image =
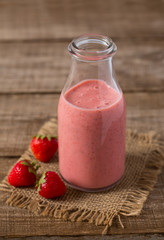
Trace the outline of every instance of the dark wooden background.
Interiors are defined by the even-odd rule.
[[[63,87],[68,75],[70,64],[70,58],[67,53],[67,46],[73,37],[86,33],[97,33],[109,36],[114,40],[118,47],[118,51],[114,59],[117,78],[124,92],[127,105],[127,127],[141,131],[153,130],[161,134],[161,139],[164,140],[164,2],[159,0],[33,0],[0,0],[0,134],[0,181],[4,178],[10,168],[27,147],[31,138],[46,120],[57,115],[57,106],[60,92]],[[122,229],[116,218],[107,237],[96,236],[102,233],[103,227],[85,223],[72,223],[36,216],[28,211],[6,206],[1,203],[0,208],[0,239],[7,237],[17,238],[26,236],[26,239],[48,239],[47,235],[54,236],[49,239],[117,239],[164,239],[164,172],[159,177],[158,182],[145,204],[141,215],[137,217],[121,217],[125,229]],[[56,236],[66,236],[61,238]]]

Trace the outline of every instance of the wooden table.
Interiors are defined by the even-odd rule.
[[[154,130],[162,135],[160,139],[164,139],[164,65],[164,2],[159,0],[53,0],[0,0],[0,130],[1,134],[0,141],[0,181],[7,173],[9,168],[25,150],[31,138],[46,120],[57,115],[57,105],[60,92],[64,85],[69,71],[70,63],[70,58],[67,53],[67,45],[73,37],[86,33],[99,33],[112,37],[118,47],[118,52],[114,60],[118,80],[124,92],[127,105],[127,127],[141,131]],[[101,238],[102,226],[97,227],[87,223],[76,223],[64,222],[50,218],[36,216],[32,213],[26,210],[0,205],[0,240],[4,237],[12,237],[17,238],[26,236],[26,239],[48,239],[48,235],[55,236],[49,239],[150,239],[164,239],[164,193],[164,172],[159,177],[158,182],[145,204],[141,215],[137,217],[121,217],[125,227],[123,230],[116,219],[107,236]]]

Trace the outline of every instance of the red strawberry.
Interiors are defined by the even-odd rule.
[[[34,155],[36,159],[42,162],[47,162],[53,157],[56,152],[58,148],[58,143],[55,137],[40,135],[38,135],[34,137],[31,142],[31,148]]]
[[[46,198],[49,199],[55,198],[64,194],[65,194],[66,190],[66,187],[64,183],[61,179],[58,174],[52,171],[46,171],[48,172],[44,172],[38,184],[38,188],[37,190],[41,196]]]
[[[35,185],[36,181],[36,172],[39,167],[40,166],[36,166],[36,168],[34,168],[34,165],[37,163],[33,162],[32,164],[27,160],[20,160],[19,162],[15,164],[15,165],[12,169],[8,176],[8,180],[9,184],[14,186],[17,187],[30,186]]]

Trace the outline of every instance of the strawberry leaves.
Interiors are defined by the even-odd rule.
[[[36,175],[36,172],[34,168],[30,167],[28,169],[29,173],[34,173],[32,174]]]
[[[49,134],[47,137],[50,142],[52,137],[50,135]]]
[[[44,135],[42,135],[40,137],[42,141],[46,136]]]
[[[28,167],[29,174],[30,173],[32,173],[36,175],[36,171],[40,168],[40,166],[36,160],[33,160],[31,164],[28,160],[23,160],[19,163],[21,164]]]
[[[31,167],[30,166],[32,165],[28,162],[30,161],[24,160],[23,160],[19,163],[21,164],[25,166]]]
[[[33,160],[32,163],[32,165],[35,169],[36,172],[40,167],[40,163],[39,165],[37,160]]]
[[[35,168],[36,172],[40,167],[40,165],[36,165]]]
[[[35,138],[36,136],[36,140],[39,140],[39,138],[42,140],[46,138],[47,138],[50,142],[52,138],[57,140],[57,137],[56,136],[46,135],[45,135],[38,134],[32,137]]]
[[[39,192],[41,187],[41,183],[42,185],[45,181],[46,174],[45,176],[46,172],[44,171],[39,181],[36,185],[38,187],[37,190]]]
[[[39,162],[37,160],[33,160],[32,163],[33,167],[34,166]]]

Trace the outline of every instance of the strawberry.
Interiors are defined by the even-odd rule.
[[[48,199],[52,199],[62,195],[65,194],[66,190],[66,187],[64,183],[56,172],[50,171],[46,171],[48,172],[44,172],[37,185],[38,189],[37,190],[39,194],[43,197]]]
[[[34,136],[31,142],[31,149],[36,159],[42,162],[47,162],[53,157],[56,152],[58,148],[58,143],[55,137],[51,136],[37,135],[38,136]]]
[[[32,162],[32,164],[27,160],[20,160],[20,161],[16,163],[14,167],[12,169],[8,176],[8,180],[9,184],[14,186],[16,187],[20,187],[31,186],[35,185],[36,181],[36,172],[39,167],[39,166],[34,167],[36,163],[37,162]]]

